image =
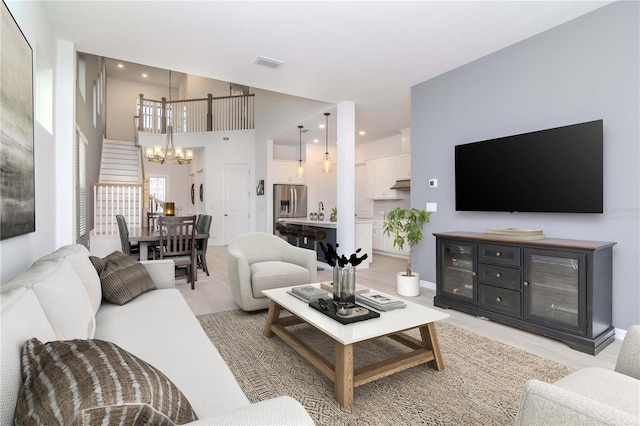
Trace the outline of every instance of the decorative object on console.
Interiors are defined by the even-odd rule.
[[[25,379],[18,398],[15,415],[15,424],[117,424],[157,424],[168,425],[183,424],[197,420],[197,416],[184,394],[159,370],[111,342],[89,339],[81,339],[43,343],[33,337],[25,343],[23,351],[22,370]]]
[[[309,303],[309,306],[314,309],[343,324],[349,324],[366,320],[380,317],[380,313],[355,304],[352,308],[347,308],[337,305],[329,300],[320,299]]]
[[[330,114],[328,112],[324,114],[326,120],[325,129],[326,134],[325,139],[325,153],[322,162],[322,173],[330,173],[332,170],[332,162],[328,150],[328,118]]]
[[[483,234],[488,237],[494,237],[506,239],[521,240],[539,240],[546,239],[542,230],[527,229],[505,228],[488,228],[484,230]]]
[[[336,222],[337,220],[337,207],[335,207],[331,210],[330,221],[332,222]]]
[[[356,295],[356,299],[358,302],[371,307],[377,310],[383,311],[387,311],[395,309],[402,308],[406,307],[406,303],[402,300],[392,298],[377,292],[369,292]]]
[[[33,95],[33,57],[31,47],[3,1],[2,6],[2,37],[0,43],[0,63],[2,63],[2,72],[0,76],[0,89],[2,93],[0,105],[0,115],[4,124],[0,127],[0,155],[2,159],[2,175],[12,177],[0,179],[0,239],[6,239],[35,231],[35,197]]]
[[[296,175],[300,178],[304,176],[304,165],[301,158],[301,138],[303,126],[299,124],[298,129],[299,127],[299,161],[297,166]]]
[[[321,282],[320,284],[320,288],[331,293],[333,293],[333,283],[329,281],[325,281],[327,282]],[[371,289],[360,284],[356,284],[355,289],[355,294],[357,295],[363,293],[369,292],[370,290]]]
[[[336,304],[344,306],[348,308],[355,306],[355,287],[356,289],[355,277],[356,267],[369,256],[366,253],[359,258],[357,254],[361,252],[361,248],[358,249],[347,258],[344,254],[340,256],[329,242],[326,246],[320,241],[320,247],[324,254],[326,263],[333,267],[333,297]]]
[[[311,285],[306,285],[302,286],[296,286],[291,288],[290,294],[296,297],[301,299],[306,302],[309,302],[317,300],[321,298],[326,298],[330,295],[327,291]]]
[[[164,205],[164,215],[167,216],[175,216],[175,203],[173,202],[165,202]]]
[[[182,147],[175,147],[174,143],[173,126],[173,108],[171,91],[172,89],[171,79],[172,73],[170,69],[169,74],[169,100],[168,104],[164,104],[165,98],[163,98],[163,105],[166,109],[165,114],[166,120],[168,124],[166,127],[166,139],[164,149],[159,145],[153,146],[146,149],[146,157],[149,161],[164,164],[190,164],[193,159],[193,150],[189,149],[183,151]]]
[[[398,294],[405,296],[418,296],[420,293],[419,274],[411,272],[411,262],[413,247],[421,241],[423,237],[422,228],[425,222],[429,222],[429,217],[431,213],[416,208],[408,209],[404,209],[399,207],[385,214],[383,229],[384,235],[394,235],[393,245],[402,250],[406,243],[409,247],[409,256],[405,273],[399,272],[397,275],[397,288]]]

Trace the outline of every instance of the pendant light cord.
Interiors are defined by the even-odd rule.
[[[330,113],[324,113],[324,114],[326,118],[325,131],[326,129],[325,146],[325,154],[328,154],[328,120]]]
[[[298,126],[299,130],[299,163],[301,163],[301,135],[303,127],[304,126],[300,125]]]

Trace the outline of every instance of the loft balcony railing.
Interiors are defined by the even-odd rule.
[[[137,130],[152,133],[165,133],[168,122],[172,123],[174,133],[187,133],[213,131],[246,130],[255,129],[254,100],[254,94],[234,96],[213,97],[210,93],[207,98],[175,101],[168,102],[164,97],[159,100],[146,99],[141,93],[137,102],[138,119]]]

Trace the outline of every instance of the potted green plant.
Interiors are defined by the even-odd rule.
[[[403,251],[405,244],[409,246],[409,258],[407,263],[406,270],[397,274],[397,290],[400,295],[407,296],[416,296],[420,294],[419,278],[419,274],[411,272],[411,263],[413,247],[421,241],[423,237],[422,228],[425,222],[429,222],[429,217],[431,213],[415,208],[405,209],[399,207],[385,214],[383,229],[384,235],[393,236],[393,245]]]

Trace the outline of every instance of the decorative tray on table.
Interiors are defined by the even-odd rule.
[[[348,313],[345,315],[338,314],[338,308],[332,299],[320,299],[315,301],[310,302],[309,306],[337,321],[343,324],[349,324],[375,318],[380,317],[380,313],[374,311],[362,306],[356,304],[353,308],[350,308]]]

